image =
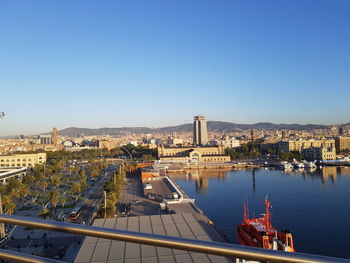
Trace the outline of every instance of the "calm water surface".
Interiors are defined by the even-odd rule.
[[[174,176],[176,182],[190,197],[196,199],[196,203],[217,226],[232,242],[236,244],[236,226],[241,223],[243,211],[243,200],[247,199],[249,204],[250,217],[264,213],[264,199],[267,194],[272,204],[272,223],[275,228],[286,228],[292,231],[297,252],[311,253],[332,256],[350,258],[350,167],[327,167],[311,173],[307,172],[292,172],[288,173],[278,170],[267,169],[230,171],[214,170],[207,170],[191,171],[184,175],[178,175]]]

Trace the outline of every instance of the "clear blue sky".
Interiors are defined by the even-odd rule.
[[[205,114],[208,119],[246,123],[265,121],[280,123],[322,123],[329,124],[350,122],[349,110],[350,92],[350,0],[247,0],[207,1],[203,0],[91,1],[87,0],[33,1],[1,0],[0,8],[0,110],[7,113],[6,119],[0,122],[0,136],[15,134],[30,134],[49,131],[53,126],[61,129],[71,126],[96,128],[101,127],[142,126],[157,127],[191,122],[194,114]]]

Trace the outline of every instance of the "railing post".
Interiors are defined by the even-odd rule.
[[[6,234],[5,231],[4,223],[0,223],[0,238],[4,238]],[[3,214],[2,202],[1,195],[0,193],[0,214]]]

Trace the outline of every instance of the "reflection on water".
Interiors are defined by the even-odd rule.
[[[296,243],[296,251],[350,258],[350,252],[348,248],[350,241],[350,228],[347,221],[350,216],[350,167],[322,167],[324,168],[311,171],[302,170],[294,171],[284,171],[272,169],[238,170],[191,170],[182,175],[174,176],[178,184],[190,197],[195,199],[199,207],[213,220],[220,230],[226,234],[232,242],[235,242],[236,226],[242,222],[243,200],[249,199],[250,211],[254,211],[257,215],[262,212],[264,196],[268,195],[273,204],[272,213],[272,219],[274,227],[291,229]]]
[[[228,172],[241,171],[246,171],[247,173],[251,173],[252,183],[252,189],[254,193],[256,190],[256,171],[260,171],[260,167],[259,169],[253,168],[255,169],[243,170],[236,170],[214,169],[200,169],[188,170],[185,174],[175,176],[178,178],[184,177],[188,180],[195,181],[196,185],[196,191],[199,193],[205,193],[207,190],[209,185],[208,178],[214,178],[218,180],[225,181],[225,178],[231,174]],[[291,170],[279,170],[281,173],[290,175],[301,176],[305,179],[308,177],[315,178],[319,178],[323,184],[329,180],[333,183],[337,180],[337,176],[350,176],[350,167],[332,167],[323,167],[319,169],[315,169],[307,170],[303,169]],[[266,168],[265,169],[270,171],[276,169]]]
[[[195,181],[196,185],[196,192],[200,193],[204,193],[207,191],[208,185],[208,179],[211,178],[216,178],[216,179],[224,181],[228,171],[230,171],[231,170],[214,169],[216,170],[211,169],[207,170],[208,169],[196,169],[194,170],[189,170],[185,175],[186,179],[189,180]]]

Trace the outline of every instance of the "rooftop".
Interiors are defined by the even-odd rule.
[[[226,258],[217,256],[191,252],[181,250],[157,247],[152,246],[120,241],[113,241],[105,239],[91,237],[87,237],[83,243],[74,263],[100,262],[156,262],[207,263],[214,263],[229,262]],[[211,241],[216,239],[208,229],[191,214],[186,213],[184,214],[170,214],[146,216],[123,217],[104,219],[98,219],[94,221],[94,226],[148,233],[180,237],[201,240]]]

